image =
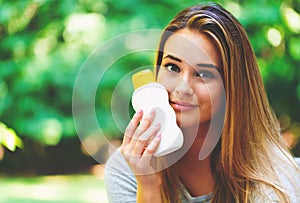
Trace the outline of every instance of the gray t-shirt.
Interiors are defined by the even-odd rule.
[[[107,193],[108,199],[110,203],[132,203],[136,202],[137,183],[134,175],[123,157],[117,149],[114,154],[110,157],[105,166],[105,182]],[[182,184],[181,191],[181,197],[182,203],[209,203],[213,195],[210,194],[197,197],[192,197]]]
[[[137,183],[134,175],[123,157],[117,149],[111,156],[107,162],[105,166],[105,171],[104,176],[108,199],[110,203],[132,203],[136,202]],[[184,186],[183,184],[181,190],[181,197],[182,203],[209,203],[212,197],[212,194],[209,194],[197,197],[192,197]],[[287,184],[286,188],[290,191],[292,191],[290,197],[292,201],[291,203],[300,203],[300,196],[299,198],[300,190],[300,173],[294,175],[294,177],[299,180],[296,186],[291,186],[288,181],[284,176],[279,178]],[[275,200],[269,201],[255,198],[255,202],[279,202]],[[274,194],[270,194],[271,198],[277,199],[275,195]]]

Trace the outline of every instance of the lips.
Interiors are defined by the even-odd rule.
[[[191,110],[195,108],[198,108],[198,105],[187,102],[185,102],[177,100],[170,100],[170,104],[173,108],[175,110],[183,111],[187,111]]]

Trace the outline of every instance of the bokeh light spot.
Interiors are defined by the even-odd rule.
[[[269,30],[268,28],[267,35],[267,39],[270,44],[275,47],[279,46],[280,45],[282,40],[282,36],[280,32],[275,28],[270,28]]]

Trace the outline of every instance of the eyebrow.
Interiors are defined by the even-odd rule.
[[[196,66],[201,67],[211,68],[215,69],[219,72],[220,72],[219,68],[213,64],[201,63],[197,64],[196,65]],[[181,62],[182,62],[182,60],[178,58],[171,55],[168,55],[163,58],[169,58],[176,61]]]
[[[182,60],[178,58],[171,55],[168,55],[163,58],[169,58],[176,61],[181,62],[182,62]]]
[[[199,64],[195,64],[199,67],[203,67],[217,69],[215,70],[219,71],[219,68],[216,66],[212,64],[201,63]]]

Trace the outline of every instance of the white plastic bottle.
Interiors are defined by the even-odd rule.
[[[142,109],[145,115],[149,113],[152,109],[156,109],[156,116],[153,121],[151,125],[161,124],[161,130],[157,133],[161,133],[161,141],[157,149],[154,154],[156,157],[165,155],[175,151],[182,147],[183,143],[183,135],[181,129],[177,126],[176,119],[176,115],[173,109],[170,105],[167,91],[163,86],[155,81],[153,74],[150,70],[146,69],[137,73],[132,76],[132,80],[135,90],[132,97],[132,104],[135,111]]]

